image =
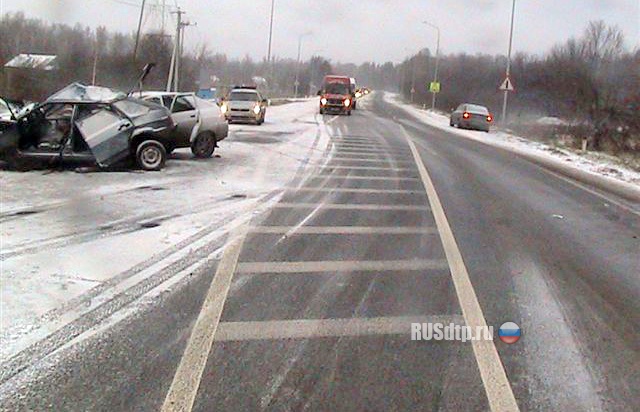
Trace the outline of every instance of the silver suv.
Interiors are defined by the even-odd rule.
[[[265,119],[266,109],[268,102],[255,88],[242,87],[242,88],[233,88],[220,107],[229,123],[237,121],[246,122],[251,122],[259,125],[263,123]]]

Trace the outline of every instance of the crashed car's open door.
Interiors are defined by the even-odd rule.
[[[94,112],[88,116],[77,121],[75,123],[83,138],[89,147],[95,158],[97,163],[102,167],[107,167],[128,156],[129,152],[130,139],[134,126],[130,120],[106,108]]]

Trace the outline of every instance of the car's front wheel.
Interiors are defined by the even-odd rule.
[[[165,148],[160,142],[153,140],[145,140],[136,148],[136,160],[137,164],[141,169],[149,171],[156,171],[162,169],[166,161],[167,154]]]
[[[191,150],[194,156],[198,158],[207,158],[211,157],[215,149],[216,145],[216,140],[214,136],[209,133],[201,133],[195,139],[191,146]]]

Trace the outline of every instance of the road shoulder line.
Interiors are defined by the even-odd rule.
[[[222,256],[187,344],[162,407],[162,412],[187,411],[191,410],[197,394],[202,376],[213,342],[220,318],[246,234],[246,227],[241,227],[230,235],[230,240]]]
[[[466,324],[474,328],[480,326],[487,327],[485,318],[469,276],[460,251],[432,181],[412,139],[404,127],[399,125],[411,149],[426,191],[428,196],[430,206],[435,219],[449,265],[454,285]],[[519,411],[511,386],[493,340],[472,341],[472,346],[491,410],[496,411]]]

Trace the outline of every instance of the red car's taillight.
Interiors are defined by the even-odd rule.
[[[488,122],[492,122],[493,118],[492,115],[487,115],[486,119]]]

